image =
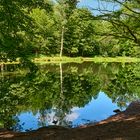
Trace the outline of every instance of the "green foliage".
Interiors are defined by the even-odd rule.
[[[64,47],[64,54],[72,56],[94,56],[99,54],[99,46],[98,46],[94,36],[95,30],[95,26],[93,21],[92,19],[91,21],[92,15],[88,9],[75,9],[69,18],[68,22],[66,26],[65,36]]]
[[[24,9],[25,7],[25,5],[19,1],[13,0],[6,1],[2,0],[0,3],[0,29],[1,27],[0,34],[0,51],[1,55],[0,56],[1,61],[5,60],[5,62],[7,58],[12,59],[12,60],[23,55],[25,46],[23,45],[25,45],[23,37],[23,35],[19,33],[21,32],[26,32],[27,34],[27,28],[29,33],[30,31],[31,20],[28,18],[27,13]]]
[[[140,5],[139,1],[136,0],[132,1],[125,1],[111,0],[109,1],[120,7],[115,10],[109,11],[105,11],[109,13],[104,13],[103,11],[102,15],[99,15],[99,19],[105,21],[108,29],[100,32],[101,34],[99,35],[106,37],[104,40],[106,41],[110,40],[111,44],[112,45],[106,45],[105,43],[105,48],[106,46],[110,47],[110,51],[107,50],[108,57],[109,56],[115,56],[119,55],[124,56],[124,55],[129,56],[139,56],[140,36],[139,37],[140,29],[140,12],[139,14]],[[115,52],[113,48],[114,48],[114,45],[116,49],[117,47],[117,53],[113,53]],[[102,9],[99,10],[102,11]],[[103,0],[105,1],[107,0]],[[111,41],[110,39],[111,37]],[[103,45],[104,47],[104,44]]]
[[[65,117],[65,113],[70,113],[70,109],[74,106],[82,107],[86,104],[93,98],[97,98],[99,91],[104,91],[111,98],[113,102],[117,102],[122,107],[132,100],[139,98],[139,81],[140,77],[139,70],[139,64],[125,65],[126,66],[104,64],[99,66],[98,64],[87,67],[81,72],[79,72],[81,68],[74,65],[69,73],[69,69],[64,70],[63,74],[63,67],[60,72],[39,69],[28,59],[32,56],[36,55],[37,57],[41,55],[53,56],[59,54],[61,50],[65,56],[81,56],[85,57],[104,56],[104,57],[109,56],[113,57],[120,56],[126,56],[139,57],[140,51],[140,3],[138,0],[128,1],[108,0],[119,4],[119,8],[113,11],[110,11],[94,16],[92,12],[85,8],[81,8],[77,7],[78,0],[58,0],[54,2],[53,0],[21,0],[0,0],[0,62],[7,61],[14,61],[18,58],[21,62],[21,66],[13,66],[12,71],[26,68],[26,72],[23,72],[23,75],[11,76],[3,76],[3,69],[4,65],[0,65],[2,73],[0,79],[0,127],[3,126],[9,128],[18,122],[18,120],[16,116],[17,112],[30,109],[36,114],[38,109],[43,116],[46,112],[46,110],[53,109],[60,118],[60,120]]]
[[[139,3],[137,0],[131,1],[124,1],[120,2],[115,0],[115,4],[119,4],[119,8],[114,11],[108,11],[108,13],[103,13],[99,15],[94,16],[92,12],[85,8],[81,8],[77,7],[78,0],[71,1],[67,0],[58,0],[55,2],[51,0],[39,0],[41,1],[33,0],[29,1],[25,0],[22,1],[12,0],[7,1],[1,0],[0,5],[0,61],[11,61],[16,60],[16,58],[28,59],[29,57],[34,55],[38,56],[42,54],[49,56],[58,55],[61,50],[64,55],[69,56],[84,56],[88,57],[101,56],[139,56],[140,52],[139,46],[140,44],[140,23]],[[114,0],[110,0],[110,2],[114,2]],[[107,12],[107,8],[105,11]]]
[[[42,54],[49,55],[58,53],[57,48],[57,42],[59,35],[57,31],[56,25],[55,25],[56,23],[52,14],[53,13],[49,13],[49,14],[43,9],[36,8],[31,11],[30,15],[33,19],[35,23],[34,24],[34,32],[35,36],[32,42],[33,47],[34,45],[33,52],[34,53],[36,53],[36,55]]]

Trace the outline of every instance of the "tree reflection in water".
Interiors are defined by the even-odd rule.
[[[36,71],[32,72],[28,67],[24,68],[25,67],[20,68],[19,66],[11,65],[6,66],[6,71],[2,65],[0,76],[0,127],[10,128],[21,131],[22,127],[19,123],[18,115],[22,112],[31,111],[34,115],[38,113],[40,114],[38,117],[38,127],[55,124],[60,125],[67,126],[71,126],[72,122],[67,119],[67,116],[71,114],[71,109],[74,107],[83,107],[90,102],[93,98],[97,99],[100,91],[104,92],[112,101],[117,103],[119,107],[124,107],[130,102],[140,98],[140,86],[139,82],[140,78],[140,64],[132,63],[127,64],[115,63],[107,63],[98,64],[86,62],[81,64],[72,63],[62,64],[54,64],[38,65]]]

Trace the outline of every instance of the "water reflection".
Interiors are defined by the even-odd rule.
[[[128,103],[139,98],[140,94],[140,64],[131,63],[129,64],[112,63],[106,64],[84,63],[82,64],[70,63],[68,64],[38,65],[38,69],[36,72],[32,72],[32,69],[24,68],[24,67],[9,65],[11,66],[6,66],[6,70],[3,66],[1,73],[0,86],[0,127],[12,128],[19,131],[26,130],[35,129],[42,126],[51,125],[75,126],[84,123],[102,120],[109,116],[113,114],[113,110],[119,107],[122,109],[126,107]]]
[[[59,118],[57,115],[57,111],[56,109],[46,110],[42,119],[42,114],[39,112],[35,114],[32,114],[32,112],[24,112],[19,115],[20,123],[21,126],[22,124],[22,129],[24,130],[37,129],[38,127],[52,125],[60,125],[60,124],[66,127],[67,125],[74,127],[84,124],[91,123],[95,123],[108,117],[109,116],[114,114],[113,111],[115,109],[119,107],[114,103],[112,103],[111,99],[110,99],[102,92],[100,92],[98,99],[99,100],[92,99],[90,103],[89,103],[84,107],[73,107],[69,112],[69,113],[64,115],[63,121],[59,119]],[[26,123],[25,121],[26,119]]]

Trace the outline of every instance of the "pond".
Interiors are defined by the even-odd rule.
[[[116,113],[112,112],[116,109],[124,110],[129,104],[131,102],[140,98],[140,63],[101,63],[85,62],[80,64],[76,63],[56,64],[38,64],[37,66],[31,65],[32,66],[11,65],[1,66],[0,79],[0,127],[8,128],[17,131],[28,131],[40,128],[40,127],[54,125],[60,125],[66,127],[76,127],[85,124],[92,123],[96,123]]]

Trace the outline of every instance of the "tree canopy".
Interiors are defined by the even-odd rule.
[[[110,1],[103,0],[99,1],[105,3],[109,5],[114,4],[117,8],[106,9],[99,6],[96,10],[91,4],[91,9],[80,7],[77,5],[78,1],[76,0],[68,0],[63,1],[59,0],[55,1],[49,0],[33,0],[29,1],[25,0],[21,1],[15,0],[8,0],[10,1],[0,0],[0,57],[1,61],[10,61],[14,60],[18,58],[27,58],[31,56],[38,55],[42,55],[53,56],[58,54],[68,56],[87,56],[91,57],[98,56],[138,56],[140,51],[139,52],[140,40],[140,25],[139,27],[140,14],[139,10],[140,8],[138,0],[129,1],[109,0]],[[100,14],[94,14],[97,9]]]

